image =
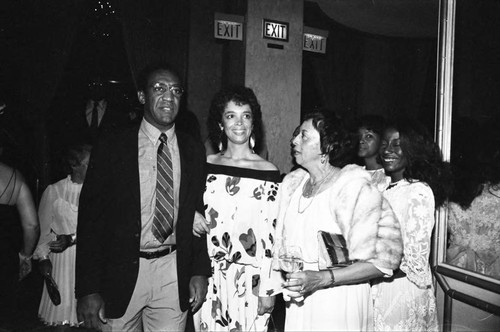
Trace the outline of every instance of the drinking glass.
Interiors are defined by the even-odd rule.
[[[279,250],[278,256],[280,269],[285,272],[292,273],[303,270],[303,261],[301,249],[300,247],[291,245],[283,245]]]

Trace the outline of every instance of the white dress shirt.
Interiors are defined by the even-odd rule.
[[[158,129],[143,119],[141,123],[138,135],[138,156],[140,179],[141,217],[141,250],[151,250],[160,248],[162,245],[152,233],[152,226],[154,217],[156,202],[157,157],[157,152],[160,142],[159,138],[162,132]],[[174,187],[174,213],[173,217],[174,225],[174,229],[173,234],[166,239],[163,245],[169,245],[176,244],[176,235],[175,226],[177,222],[179,202],[179,193],[181,173],[180,170],[180,156],[174,126],[165,132],[167,136],[167,145],[170,151],[172,159]]]

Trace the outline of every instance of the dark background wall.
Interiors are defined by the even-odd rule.
[[[9,104],[8,112],[1,116],[2,131],[8,130],[15,143],[15,153],[10,154],[33,180],[39,179],[39,191],[62,175],[54,171],[58,153],[71,138],[67,123],[76,116],[84,96],[84,88],[89,76],[100,71],[110,80],[117,98],[126,98],[123,110],[140,108],[135,99],[135,79],[138,69],[151,60],[162,58],[176,65],[184,78],[187,89],[185,105],[194,117],[186,117],[187,128],[196,128],[202,139],[206,136],[205,122],[211,98],[223,85],[245,82],[244,66],[246,54],[243,42],[215,40],[213,36],[213,12],[246,15],[246,0],[183,1],[179,0],[110,1],[87,0],[19,1],[11,0],[3,2],[0,14],[0,91]],[[329,31],[327,54],[303,53],[302,111],[317,107],[330,107],[345,116],[374,113],[390,116],[401,112],[416,116],[433,129],[436,89],[437,38],[390,37],[345,26],[332,19],[313,1],[304,1],[304,25]],[[457,17],[466,12],[470,14],[466,20],[457,20],[457,46],[454,100],[456,113],[486,120],[499,103],[498,84],[499,28],[495,18],[499,1],[483,0],[470,5],[465,1],[459,1]]]

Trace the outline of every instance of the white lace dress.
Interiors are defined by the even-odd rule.
[[[449,210],[448,229],[450,233],[450,245],[447,251],[447,262],[453,265],[500,279],[500,188],[486,184],[481,194],[475,198],[471,205],[468,209],[462,209],[457,203],[450,203]]]
[[[41,230],[39,243],[34,254],[35,259],[39,259],[48,255],[53,266],[52,275],[58,286],[61,296],[61,301],[60,305],[56,306],[51,302],[45,284],[39,308],[39,315],[43,322],[48,325],[60,325],[67,324],[75,326],[79,323],[76,316],[75,281],[75,271],[76,245],[71,246],[61,253],[51,253],[49,247],[49,242],[55,240],[57,234],[71,234],[76,233],[79,198],[82,184],[73,183],[68,175],[68,177],[54,184],[48,186],[42,196],[39,208],[39,215]]]
[[[434,216],[434,197],[431,189],[427,184],[420,182],[409,183],[405,180],[401,180],[393,187],[388,188],[384,193],[400,222],[404,245],[404,255],[399,269],[407,276],[388,280],[383,280],[373,286],[374,306],[374,327],[376,331],[438,331],[438,326],[435,295],[432,280],[432,276],[429,263],[429,256],[431,248],[431,236],[435,221]]]

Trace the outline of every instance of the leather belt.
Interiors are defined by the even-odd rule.
[[[173,245],[169,246],[164,248],[164,249],[156,251],[140,251],[139,253],[139,257],[147,259],[154,259],[162,257],[167,255],[175,251],[176,249],[176,245]]]

